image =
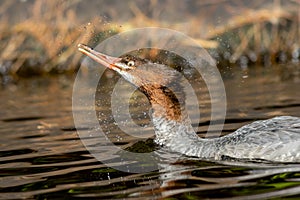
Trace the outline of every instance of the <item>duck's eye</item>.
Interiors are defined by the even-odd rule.
[[[134,61],[130,61],[126,64],[130,67],[133,67],[134,65]]]

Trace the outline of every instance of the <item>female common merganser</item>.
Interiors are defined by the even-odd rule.
[[[181,85],[180,80],[182,76],[180,72],[163,64],[155,63],[145,59],[130,55],[125,55],[118,58],[102,54],[83,44],[78,44],[78,50],[104,66],[117,72],[124,78],[135,86],[146,95],[151,104],[153,110],[152,117],[156,137],[154,142],[165,147],[171,151],[177,152],[189,156],[198,157],[204,159],[213,159],[220,160],[226,157],[241,159],[248,159],[252,160],[261,159],[269,161],[282,162],[300,162],[300,118],[297,117],[285,116],[276,117],[268,120],[257,121],[242,127],[232,133],[222,137],[206,139],[198,137],[191,125],[191,122],[184,108],[185,102],[185,94]]]

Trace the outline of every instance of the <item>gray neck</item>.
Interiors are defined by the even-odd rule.
[[[215,157],[215,154],[217,151],[215,139],[204,139],[199,137],[195,132],[192,126],[188,117],[183,118],[181,121],[170,120],[163,117],[158,117],[152,114],[152,120],[154,125],[156,137],[155,140],[156,143],[172,151],[180,153],[189,156],[193,156],[197,157],[208,158]]]

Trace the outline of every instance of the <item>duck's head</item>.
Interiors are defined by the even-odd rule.
[[[158,87],[168,87],[180,73],[174,69],[166,65],[161,64],[145,59],[141,58],[137,56],[126,54],[120,57],[114,57],[106,55],[95,50],[83,44],[78,44],[78,50],[102,65],[117,72],[124,78],[131,83],[142,90],[144,93],[143,89],[145,86]]]

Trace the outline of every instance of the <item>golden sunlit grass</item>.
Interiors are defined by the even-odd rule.
[[[241,57],[246,58],[255,63],[265,62],[267,60],[261,56],[268,55],[269,62],[276,62],[280,53],[283,53],[287,59],[292,58],[293,53],[299,50],[300,45],[299,40],[300,37],[299,18],[297,10],[282,7],[277,1],[268,9],[264,8],[255,10],[244,7],[242,14],[237,15],[233,15],[225,22],[216,26],[207,24],[203,16],[193,15],[187,15],[188,24],[179,22],[175,23],[151,18],[142,12],[140,8],[130,0],[128,7],[134,16],[122,23],[113,21],[119,16],[112,16],[112,23],[106,23],[99,17],[91,16],[89,23],[82,23],[76,14],[75,10],[77,5],[81,1],[35,1],[31,6],[32,13],[24,20],[11,25],[7,17],[2,17],[0,21],[0,46],[1,50],[0,57],[0,77],[7,75],[13,76],[24,75],[29,76],[33,74],[57,73],[72,72],[78,68],[82,55],[77,52],[77,43],[90,43],[102,34],[101,38],[97,38],[97,40],[103,39],[109,35],[103,33],[111,32],[115,33],[130,30],[137,27],[145,27],[150,26],[170,28],[183,32],[191,36],[195,39],[195,44],[214,51],[219,54],[218,58],[221,62],[226,59],[231,63],[239,62]],[[1,5],[0,14],[12,7],[14,1],[7,1]],[[157,6],[158,1],[151,1],[151,5]],[[200,28],[206,34],[199,34]],[[230,5],[226,10],[234,10]],[[214,16],[208,16],[209,19]]]
[[[88,42],[91,38],[94,32],[94,26],[89,25],[82,27],[78,27],[75,25],[77,20],[74,11],[67,8],[72,5],[65,3],[58,5],[58,1],[36,1],[33,5],[33,11],[32,16],[27,19],[12,26],[9,25],[2,22],[3,25],[0,37],[1,41],[0,46],[2,50],[1,57],[1,61],[12,61],[13,63],[10,71],[11,75],[16,73],[25,65],[32,65],[32,71],[40,72],[41,73],[53,70],[61,71],[74,70],[74,67],[78,64],[80,57],[78,54],[74,53],[76,50],[76,44],[80,42]],[[47,7],[49,9],[43,9],[43,7]],[[83,33],[82,29],[86,29]],[[99,19],[95,18],[96,22]],[[64,69],[59,69],[61,67]]]
[[[229,40],[229,44],[231,50],[229,60],[233,64],[242,57],[240,56],[248,56],[252,62],[260,63],[263,62],[260,57],[267,52],[268,56],[269,62],[274,63],[276,60],[285,61],[278,58],[280,53],[284,54],[288,57],[292,57],[292,53],[299,50],[299,24],[298,15],[287,11],[278,7],[271,10],[260,9],[262,10],[246,10],[242,16],[236,16],[231,18],[228,24],[216,28],[208,34],[207,38],[219,38],[223,36]],[[229,45],[227,40],[225,46]],[[221,50],[225,51],[224,48]]]

